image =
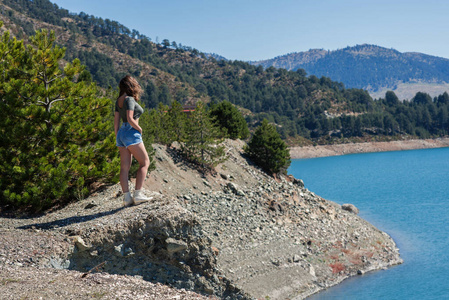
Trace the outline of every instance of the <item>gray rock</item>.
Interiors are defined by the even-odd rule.
[[[166,240],[166,247],[168,252],[172,254],[178,252],[182,251],[188,248],[188,246],[186,242],[180,240],[172,239],[174,238],[169,238],[167,239]]]
[[[203,180],[203,184],[210,188],[211,186],[209,182],[205,180]]]
[[[68,269],[70,265],[70,262],[71,261],[60,258],[50,258],[50,264],[53,268],[58,269]]]
[[[133,248],[127,247],[123,247],[122,250],[123,248],[123,252],[124,256],[130,256],[135,254],[132,249]]]
[[[229,182],[227,185],[227,186],[232,192],[236,192],[238,190],[238,186],[234,183],[233,182]]]
[[[80,236],[73,236],[72,239],[75,245],[78,250],[78,251],[82,252],[88,250],[89,248],[84,241]]]
[[[303,180],[294,178],[293,180],[293,184],[294,184],[302,188],[304,187],[304,183]]]
[[[271,263],[276,266],[280,266],[281,265],[281,261],[278,259],[273,259],[272,258]]]
[[[122,248],[123,250],[123,244],[121,244],[119,245],[114,247],[115,252],[123,256],[123,253]]]
[[[237,190],[235,193],[236,195],[241,196],[245,196],[246,194],[241,190]]]
[[[316,276],[315,268],[311,265],[310,264],[309,270],[309,274],[313,276],[313,277],[317,277]]]
[[[348,211],[352,213],[357,214],[359,213],[359,209],[355,206],[352,204],[345,204],[341,205],[342,206],[340,207],[344,210]]]
[[[246,194],[240,189],[239,189],[238,185],[232,182],[229,182],[226,187],[229,189],[227,190],[229,190],[236,195],[241,196],[246,196]]]

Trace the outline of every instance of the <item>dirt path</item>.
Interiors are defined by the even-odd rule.
[[[357,153],[381,152],[388,151],[397,151],[404,150],[423,149],[434,148],[449,147],[449,138],[440,138],[436,139],[416,140],[410,140],[386,142],[349,143],[349,144],[324,145],[300,147],[290,147],[290,154],[292,159],[312,158],[343,155]]]

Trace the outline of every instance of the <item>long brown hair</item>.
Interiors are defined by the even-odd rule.
[[[129,96],[133,97],[137,101],[139,100],[141,95],[143,91],[136,79],[129,75],[127,75],[123,78],[122,78],[119,84],[120,92],[119,97],[123,95],[125,93]]]

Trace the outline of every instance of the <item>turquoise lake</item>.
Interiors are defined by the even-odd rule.
[[[306,187],[317,195],[340,204],[351,203],[359,208],[361,217],[367,220],[381,230],[392,236],[399,248],[404,263],[386,270],[377,271],[354,277],[336,286],[307,299],[449,299],[449,148],[358,154],[322,158],[293,160],[288,172],[298,178],[303,179]]]

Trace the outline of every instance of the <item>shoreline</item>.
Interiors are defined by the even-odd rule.
[[[385,142],[375,142],[355,143],[328,145],[309,146],[299,147],[290,147],[290,153],[291,159],[302,159],[324,157],[337,156],[350,154],[380,152],[397,151],[410,150],[425,149],[449,147],[449,138],[444,138],[413,140],[408,140]]]

